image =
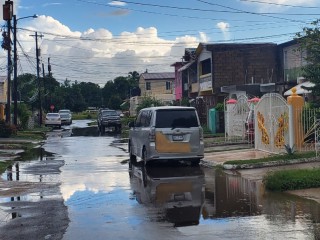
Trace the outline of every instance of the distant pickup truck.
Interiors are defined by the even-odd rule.
[[[113,129],[117,132],[121,132],[121,121],[120,116],[117,111],[109,109],[100,109],[97,116],[97,120],[99,131],[102,133],[104,133],[106,128],[115,128]]]

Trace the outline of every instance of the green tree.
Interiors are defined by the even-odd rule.
[[[35,101],[37,94],[37,78],[36,76],[32,74],[26,73],[27,74],[19,75],[17,79],[18,83],[18,100],[30,104]]]
[[[43,99],[42,104],[44,111],[49,112],[47,111],[51,111],[50,108],[51,104],[56,105],[56,103],[53,103],[52,100],[53,96],[56,96],[56,92],[60,86],[59,82],[54,78],[52,76],[46,75],[46,76],[43,80],[43,78],[40,80],[44,82],[42,84],[43,88],[43,92],[42,90],[43,95]],[[58,99],[60,98],[55,98]],[[59,97],[61,97],[60,95]]]
[[[116,93],[115,90],[114,84],[113,81],[108,81],[102,89],[102,102],[104,107],[108,107],[109,101],[111,96]]]
[[[128,96],[129,91],[130,87],[129,82],[126,77],[119,77],[115,78],[113,82],[114,82],[114,90],[116,94],[117,95],[123,100],[125,100]]]
[[[100,86],[97,84],[96,84],[89,82],[81,82],[79,85],[80,91],[82,95],[83,96],[87,106],[94,107],[100,107],[101,105],[101,91],[102,93]]]
[[[161,101],[156,99],[157,98],[146,96],[148,97],[143,97],[140,104],[139,105],[136,110],[138,112],[142,109],[144,108],[156,106],[162,106],[164,105]]]
[[[136,71],[132,71],[134,72],[129,72],[127,79],[128,79],[129,85],[129,97],[136,96],[140,96],[141,92],[140,88],[139,87],[139,82],[140,74]]]
[[[81,89],[77,81],[76,82],[69,87],[70,86],[66,86],[66,90],[67,90],[65,97],[65,108],[70,109],[70,110],[75,112],[79,112],[83,111],[87,109],[87,106],[84,98],[82,94],[81,93]]]
[[[114,110],[120,109],[120,105],[121,105],[123,101],[122,100],[119,96],[115,95],[112,95],[109,100],[108,105],[109,108],[112,109],[116,109]]]
[[[305,60],[307,61],[307,65],[303,67],[303,76],[311,82],[315,84],[315,86],[311,88],[308,88],[308,90],[312,90],[313,94],[320,97],[320,40],[319,42],[320,36],[320,19],[312,22],[310,27],[304,27],[302,32],[297,34],[297,40],[300,45],[300,51],[307,52]]]
[[[127,79],[128,79],[129,84],[131,88],[134,87],[138,87],[138,86],[140,75],[137,71],[132,71],[134,72],[129,72],[128,75]]]

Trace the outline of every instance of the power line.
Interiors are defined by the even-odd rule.
[[[293,5],[286,4],[274,3],[262,1],[248,0],[239,0],[245,2],[250,2],[262,4],[271,5],[282,6],[296,8],[314,9],[319,9],[320,7],[305,6]]]
[[[134,4],[138,5],[151,6],[165,8],[184,10],[198,11],[207,12],[230,13],[237,14],[246,14],[257,15],[266,17],[271,18],[284,20],[292,22],[299,22],[304,23],[304,21],[297,20],[280,17],[272,16],[268,14],[259,13],[246,11],[233,8],[222,5],[199,0],[195,0],[197,1],[211,5],[214,5],[230,9],[234,11],[220,10],[213,10],[201,9],[187,8],[172,6],[166,5],[150,4],[134,2],[125,1],[121,1],[121,2]],[[198,19],[215,20],[222,20],[220,19],[216,19],[200,17],[197,16],[197,17],[181,15],[165,13],[161,13],[157,12],[147,11],[139,9],[134,9],[126,7],[114,6],[107,4],[84,0],[76,0],[76,1],[88,3],[112,8],[124,9],[138,12],[142,12],[152,14],[164,15],[173,17],[194,18]]]

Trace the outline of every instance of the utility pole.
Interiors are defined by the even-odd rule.
[[[46,80],[45,82],[45,76],[44,63],[42,63],[42,67],[43,77],[43,81],[44,95],[44,106],[45,110],[47,106],[46,96],[45,85]]]
[[[38,86],[38,93],[39,109],[39,124],[41,127],[42,123],[42,111],[41,94],[41,89],[40,78],[39,73],[40,75],[40,68],[39,63],[40,61],[39,56],[38,39],[38,35],[36,31],[35,35],[36,41],[36,52],[37,70]]]
[[[39,124],[41,127],[42,123],[42,110],[41,95],[41,91],[40,74],[40,67],[39,65],[40,61],[39,57],[40,53],[38,46],[38,37],[41,37],[42,39],[43,35],[42,34],[40,35],[39,36],[37,32],[35,32],[35,35],[31,35],[31,36],[35,36],[36,44],[36,53],[37,71],[38,88],[38,92],[39,110]]]
[[[14,73],[13,86],[14,108],[14,125],[17,126],[18,107],[17,98],[17,86],[18,88],[17,79],[17,48],[16,44],[17,44],[16,30],[17,22],[16,15],[13,15],[13,22],[14,32],[13,30],[14,38],[14,58],[13,62],[14,64]]]
[[[50,57],[48,57],[48,72],[50,78],[51,76],[51,70]]]
[[[8,52],[7,65],[8,63],[7,72],[7,97],[6,116],[6,121],[7,123],[11,123],[11,106],[10,108],[11,100],[11,71],[12,67],[11,54],[11,39],[10,35],[11,29],[11,21],[13,13],[13,2],[9,0],[7,0],[3,6],[3,20],[7,20],[7,28],[8,30],[7,35],[5,41],[6,41],[5,48]]]

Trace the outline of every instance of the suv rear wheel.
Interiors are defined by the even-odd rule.
[[[147,152],[145,148],[143,148],[142,155],[142,160],[144,164],[145,167],[147,164]]]
[[[130,141],[128,145],[130,146],[128,146],[129,150],[129,153],[130,159],[129,159],[131,163],[136,163],[136,157],[132,152],[132,148],[130,143]]]
[[[194,166],[198,166],[200,162],[200,159],[192,159],[191,161],[191,165]]]

